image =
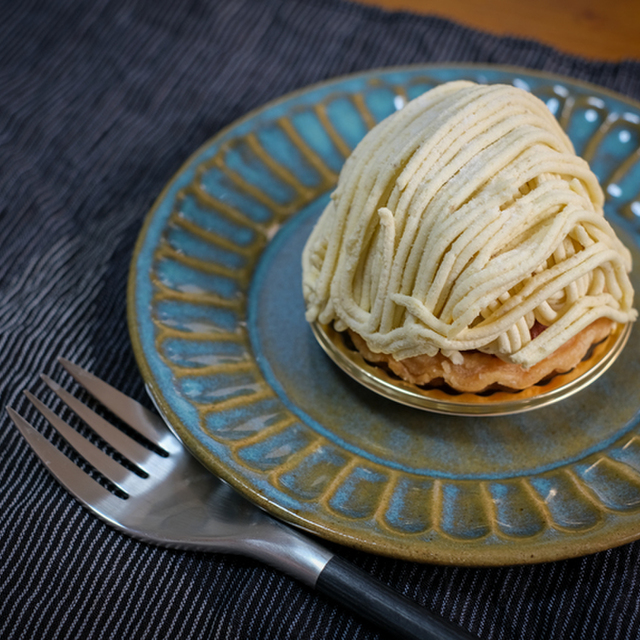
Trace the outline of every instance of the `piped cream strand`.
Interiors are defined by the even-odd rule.
[[[524,90],[504,85],[482,85],[462,81],[443,84],[411,102],[370,131],[345,163],[335,191],[303,251],[303,288],[308,321],[333,322],[338,330],[350,329],[362,337],[371,351],[390,354],[397,359],[441,353],[455,361],[463,351],[477,349],[529,368],[546,357],[596,319],[604,317],[622,323],[636,320],[630,281],[631,257],[603,216],[603,192],[586,162],[576,156],[570,141],[544,103]],[[548,328],[532,340],[529,330],[536,320]]]

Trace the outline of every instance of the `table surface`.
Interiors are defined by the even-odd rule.
[[[617,61],[630,58],[640,58],[640,1],[632,0],[539,0],[535,4],[518,0],[490,0],[482,2],[474,0],[388,0],[358,0],[362,3],[383,7],[389,10],[405,10],[448,18],[466,26],[477,28],[496,35],[508,35],[529,38],[550,45],[563,52],[594,59]]]

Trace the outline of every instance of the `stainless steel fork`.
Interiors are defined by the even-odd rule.
[[[30,401],[77,453],[110,482],[111,490],[90,476],[11,408],[7,407],[9,415],[34,451],[54,477],[80,502],[100,519],[126,534],[149,543],[177,548],[242,554],[267,563],[337,601],[371,622],[376,629],[390,631],[395,638],[430,640],[469,640],[473,637],[459,627],[421,607],[334,554],[297,530],[273,518],[238,494],[234,489],[213,475],[196,460],[157,415],[96,377],[65,359],[60,359],[61,364],[91,395],[142,437],[139,441],[104,419],[47,376],[41,377],[64,403],[130,464],[122,463],[93,444],[29,392],[24,391]]]

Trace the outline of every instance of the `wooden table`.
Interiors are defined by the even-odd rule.
[[[640,59],[640,0],[357,0],[362,3],[384,7],[389,10],[405,10],[448,18],[458,23],[498,35],[509,35],[533,39],[552,46],[561,51],[585,57],[615,61],[627,58]]]

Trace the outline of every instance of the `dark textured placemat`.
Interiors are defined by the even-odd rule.
[[[631,61],[615,64],[581,60],[532,42],[488,36],[439,19],[384,12],[335,0],[281,0],[108,2],[4,0],[0,8],[0,405],[10,404],[28,415],[40,429],[49,430],[19,394],[24,387],[41,392],[40,370],[64,379],[54,359],[64,354],[148,404],[128,340],[125,298],[128,264],[144,216],[166,182],[198,146],[237,117],[279,95],[323,79],[368,68],[419,62],[470,61],[519,65],[569,75],[640,98],[640,63]],[[3,412],[0,425],[0,639],[87,638],[374,639],[378,634],[332,604],[266,567],[241,558],[157,549],[124,537],[89,515],[47,474]],[[340,549],[340,553],[421,603],[486,638],[581,638],[632,639],[640,635],[639,543],[587,557],[544,565],[481,570],[417,565]]]

